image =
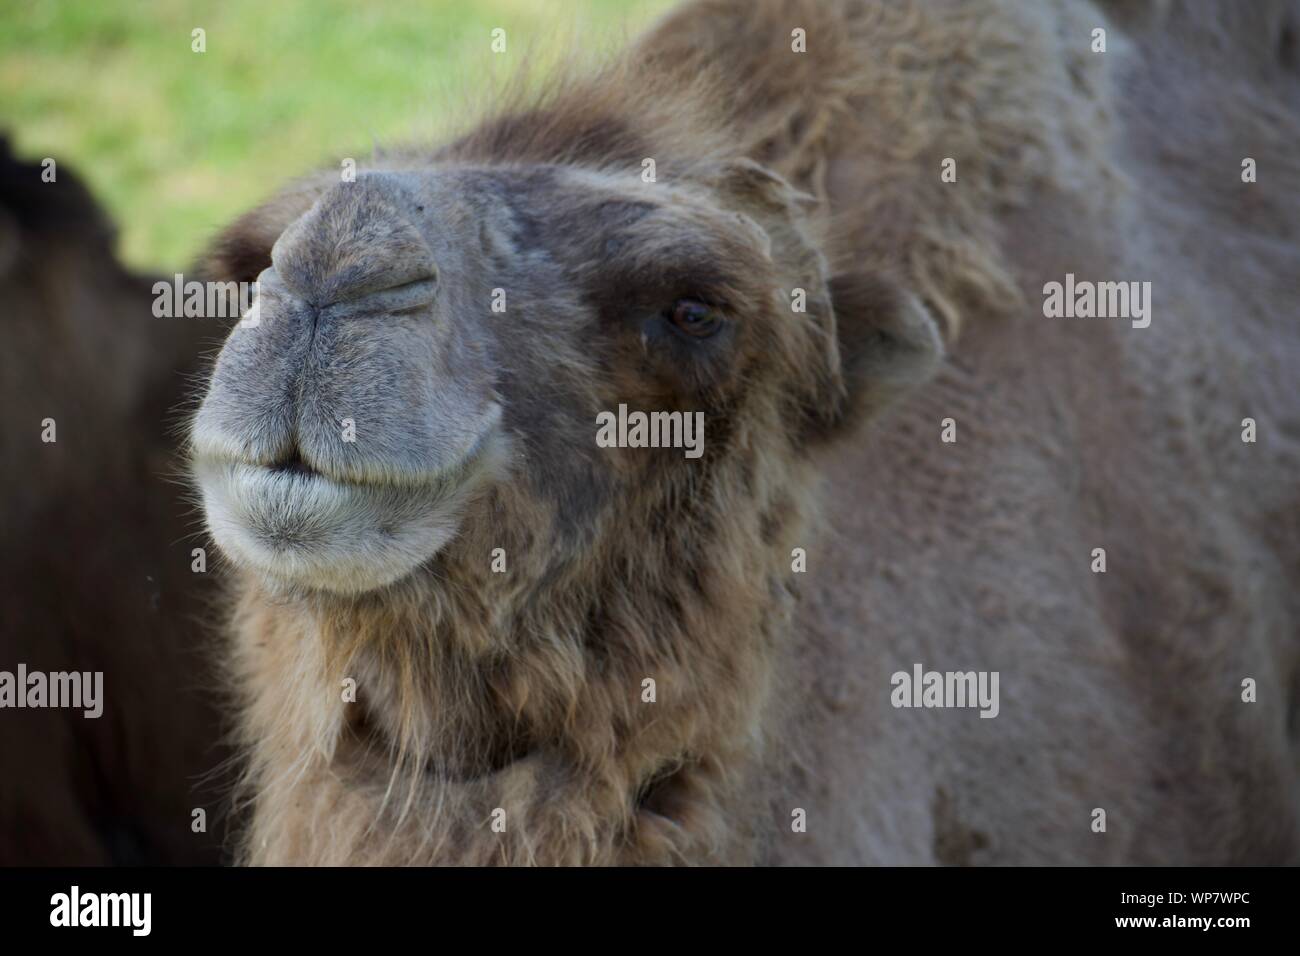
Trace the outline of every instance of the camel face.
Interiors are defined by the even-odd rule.
[[[428,563],[456,537],[480,537],[485,550],[464,559],[487,561],[504,528],[526,524],[541,539],[590,543],[608,508],[631,497],[672,498],[671,489],[738,466],[731,451],[742,411],[751,423],[744,440],[750,464],[765,445],[788,456],[792,433],[840,391],[832,318],[819,257],[789,256],[795,272],[783,275],[772,250],[783,234],[759,222],[783,208],[780,182],[745,165],[673,187],[573,168],[448,168],[372,173],[332,187],[281,234],[259,279],[256,322],[240,323],[226,340],[192,430],[194,465],[213,536],[231,558],[275,583],[349,595],[384,587]],[[622,408],[702,424],[691,436],[697,448],[615,447],[597,441],[598,421]],[[791,287],[801,288],[805,310],[791,309]]]
[[[461,303],[434,263],[434,246],[449,276],[463,268],[454,244],[434,235],[425,240],[416,182],[387,177],[342,185],[284,232],[258,282],[257,320],[235,327],[220,356],[193,430],[195,464],[212,530],[234,560],[277,579],[335,591],[363,590],[389,583],[435,552],[454,531],[459,506],[486,458],[501,417],[493,393],[482,328],[455,320]]]

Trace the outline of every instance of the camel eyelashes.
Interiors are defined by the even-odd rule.
[[[697,299],[681,298],[664,314],[674,328],[693,338],[706,338],[715,334],[722,325],[722,319],[720,311],[714,307]]]

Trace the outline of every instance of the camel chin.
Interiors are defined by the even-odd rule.
[[[362,484],[337,481],[314,472],[292,472],[237,462],[201,460],[195,466],[210,528],[218,544],[235,564],[261,575],[270,585],[291,586],[343,595],[359,595],[397,582],[437,554],[454,536],[459,526],[467,484],[463,475],[436,476],[421,484],[404,485]]]

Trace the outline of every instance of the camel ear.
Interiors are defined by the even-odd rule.
[[[932,378],[942,361],[944,350],[938,325],[919,298],[895,282],[867,272],[847,272],[832,277],[829,283],[829,296],[835,317],[836,337],[843,388],[839,395],[822,407],[827,413],[816,417],[813,440],[829,440],[851,432],[908,391]]]
[[[262,205],[241,216],[223,230],[201,256],[197,264],[197,271],[206,280],[224,282],[254,282],[263,271],[271,266],[271,249],[287,227],[312,208],[317,198],[338,180],[336,173],[330,172],[303,180],[283,191]]]
[[[778,174],[753,160],[742,158],[727,161],[718,165],[706,182],[723,200],[727,206],[745,215],[764,232],[768,245],[768,254],[794,276],[824,276],[825,263],[820,251],[807,234],[805,226],[805,211],[816,207],[816,198],[797,189]]]
[[[809,232],[807,213],[818,206],[815,198],[795,188],[778,174],[751,160],[741,159],[720,164],[712,179],[712,188],[761,226],[771,243],[770,256],[807,290],[807,309],[810,319],[820,324],[827,347],[815,362],[814,380],[805,391],[791,396],[803,441],[813,444],[847,434],[913,387],[931,378],[942,360],[943,348],[938,326],[923,303],[906,288],[882,276],[866,271],[847,272],[827,277],[827,262]]]

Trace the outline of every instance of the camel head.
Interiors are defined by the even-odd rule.
[[[236,325],[223,346],[192,428],[193,466],[211,531],[225,555],[271,589],[347,601],[372,592],[499,575],[520,604],[542,585],[607,573],[636,576],[646,562],[674,560],[660,541],[688,535],[707,559],[709,537],[722,524],[747,524],[771,544],[798,471],[819,445],[848,430],[934,368],[941,348],[934,324],[915,297],[878,276],[829,274],[806,217],[814,202],[753,161],[704,162],[671,182],[644,182],[636,171],[558,164],[440,164],[377,170],[280,200],[234,228],[223,241],[224,260],[258,279],[256,318]],[[703,422],[695,447],[607,447],[596,436],[621,405],[629,413],[682,413],[661,423]]]

